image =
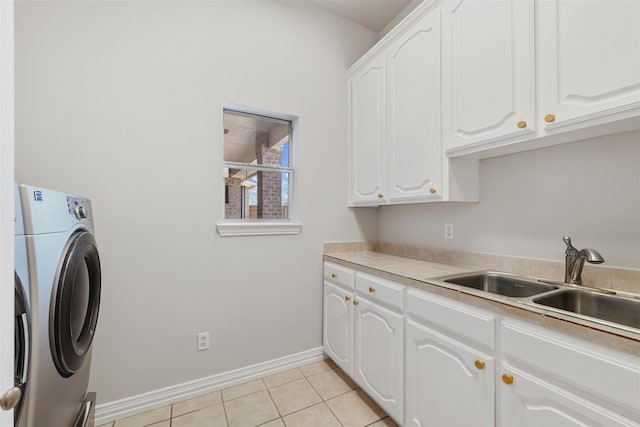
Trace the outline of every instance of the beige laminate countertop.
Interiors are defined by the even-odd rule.
[[[450,287],[433,279],[443,276],[481,270],[477,268],[420,260],[377,252],[367,251],[358,252],[328,253],[323,256],[325,260],[413,287],[418,288],[445,296],[482,308],[525,320],[605,346],[640,356],[640,334],[571,316],[535,307],[478,290],[451,285]]]

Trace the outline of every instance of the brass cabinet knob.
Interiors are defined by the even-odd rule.
[[[374,293],[375,292],[375,288],[371,287],[368,288],[370,289],[368,289],[370,293]]]
[[[476,368],[480,370],[484,369],[486,363],[480,360],[475,360],[475,362],[474,363]]]
[[[520,121],[517,123],[517,127],[523,129],[521,128],[525,128],[527,125],[526,121]]]
[[[345,299],[346,301],[350,301],[351,299],[352,298],[348,295],[344,297],[346,298]]]
[[[545,117],[545,121],[549,123],[554,122],[556,118],[554,114],[547,114]]]
[[[429,192],[432,194],[438,193],[436,192],[438,191],[434,188],[430,188]]]
[[[509,374],[503,374],[502,376],[502,380],[505,384],[509,385],[513,384],[514,380],[513,376]]]
[[[359,301],[358,300],[354,300],[353,303],[354,306],[359,304]]]
[[[379,194],[376,196],[380,199],[384,198],[384,195],[379,193]]]
[[[331,275],[332,278],[337,278],[337,274],[333,273]]]

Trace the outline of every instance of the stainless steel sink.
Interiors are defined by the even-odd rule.
[[[503,273],[484,271],[480,272],[470,273],[444,277],[440,279],[444,282],[466,287],[480,290],[491,293],[509,297],[520,298],[530,297],[536,295],[558,289],[558,286],[541,283],[533,279],[529,279],[514,275]]]
[[[568,289],[535,298],[532,301],[537,304],[581,315],[595,318],[640,329],[640,300],[617,296],[598,293],[586,290]]]

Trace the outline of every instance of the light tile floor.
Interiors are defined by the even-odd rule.
[[[398,427],[391,419],[329,359],[314,363],[184,401],[110,423],[99,427],[256,427]]]

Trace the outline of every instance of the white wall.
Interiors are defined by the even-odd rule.
[[[17,88],[17,181],[83,194],[93,199],[98,244],[103,268],[103,294],[90,387],[106,402],[321,346],[322,241],[375,239],[376,210],[347,210],[346,69],[375,42],[377,34],[301,2],[176,1],[172,2],[83,2],[17,2],[16,18]],[[220,238],[214,228],[222,213],[222,106],[226,101],[300,116],[300,138],[295,148],[298,170],[297,215],[304,229],[299,236]],[[211,350],[196,353],[196,332],[211,331]]]
[[[480,202],[475,204],[465,203],[426,204],[384,207],[380,209],[378,231],[380,240],[427,246],[563,261],[565,246],[561,239],[564,235],[570,235],[576,248],[593,247],[603,255],[607,265],[640,268],[640,132],[636,131],[570,143],[558,146],[484,160],[480,164]],[[455,227],[455,240],[444,240],[444,222],[453,222]]]
[[[13,188],[14,160],[14,3],[10,1],[0,1],[0,343],[0,394],[13,387],[14,343],[14,274],[13,270],[14,258],[14,229],[15,225],[13,204],[14,194]],[[0,410],[0,426],[13,425],[13,411],[6,411]]]

